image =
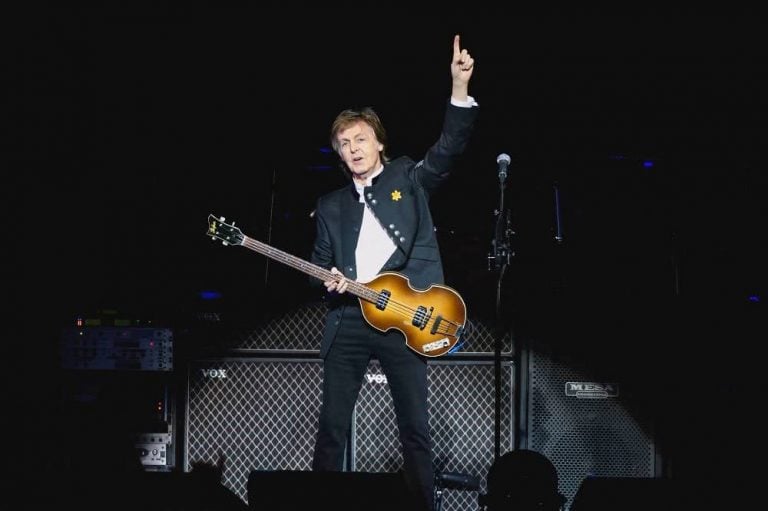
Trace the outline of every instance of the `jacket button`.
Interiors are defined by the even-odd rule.
[[[389,224],[389,229],[394,229],[395,227],[395,225],[393,224]]]
[[[378,200],[375,199],[371,200],[371,204],[374,205],[378,204],[377,203],[377,201]]]
[[[394,233],[395,236],[399,236],[400,234],[401,233],[397,230],[395,230]]]
[[[401,237],[399,238],[400,242],[405,242],[406,240],[406,238],[405,237]]]
[[[373,198],[373,194],[369,192],[367,195],[368,200],[369,199],[372,199]]]

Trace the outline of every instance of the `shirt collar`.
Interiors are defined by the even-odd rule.
[[[358,194],[362,196],[365,187],[371,186],[373,184],[373,180],[379,176],[384,170],[384,165],[382,164],[379,169],[372,174],[372,175],[368,177],[365,184],[361,184],[353,179],[353,183]]]

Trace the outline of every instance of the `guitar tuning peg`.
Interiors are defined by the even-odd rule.
[[[234,226],[235,226],[235,222],[233,221],[231,225]]]
[[[228,244],[228,242],[224,241],[222,241],[222,244],[225,246],[229,245]]]
[[[226,218],[225,220],[225,217],[221,216],[219,219],[220,222],[225,222]]]

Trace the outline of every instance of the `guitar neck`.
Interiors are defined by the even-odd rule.
[[[259,241],[244,235],[242,245],[247,248],[316,278],[324,282],[332,280],[338,280],[339,276],[319,266]],[[347,291],[360,298],[375,303],[380,294],[364,284],[349,280]]]

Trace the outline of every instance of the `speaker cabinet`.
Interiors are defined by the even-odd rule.
[[[222,484],[245,500],[248,475],[253,470],[310,470],[321,397],[322,364],[319,359],[265,359],[225,359],[196,361],[189,366],[184,450],[185,470],[190,471],[196,463],[222,466]]]
[[[491,361],[430,360],[428,367],[428,397],[434,466],[438,472],[458,472],[480,477],[483,485],[488,470],[494,459],[495,396],[494,365]],[[383,373],[375,360],[369,366],[356,407],[353,442],[353,466],[355,470],[376,472],[393,471],[402,466],[401,450],[392,398]],[[507,451],[514,445],[513,430],[514,417],[512,397],[513,389],[513,365],[505,361],[501,368],[502,381],[501,412],[501,451]],[[441,508],[446,511],[474,509],[477,505],[478,492],[459,490],[444,490]]]
[[[201,360],[190,364],[187,395],[184,465],[188,471],[197,463],[222,465],[222,483],[245,501],[249,474],[253,471],[310,471],[321,398],[322,362],[317,359],[265,358]],[[494,428],[495,404],[494,365],[490,361],[429,360],[428,371],[430,419],[435,469],[439,471],[466,473],[484,479],[494,457]],[[401,469],[402,461],[392,400],[388,385],[377,361],[372,361],[366,373],[354,414],[349,449],[350,470],[360,473],[394,473]],[[506,361],[502,366],[501,447],[504,452],[513,447],[513,366]],[[443,511],[473,509],[477,504],[477,492],[461,490],[446,490],[443,495]]]
[[[605,377],[611,372],[572,356],[562,356],[539,344],[531,344],[524,352],[522,360],[523,406],[520,435],[521,446],[544,454],[558,470],[560,492],[568,499],[566,506],[570,505],[583,480],[594,477],[629,478],[660,478],[660,459],[654,439],[653,422],[637,390],[636,382],[628,383]]]

